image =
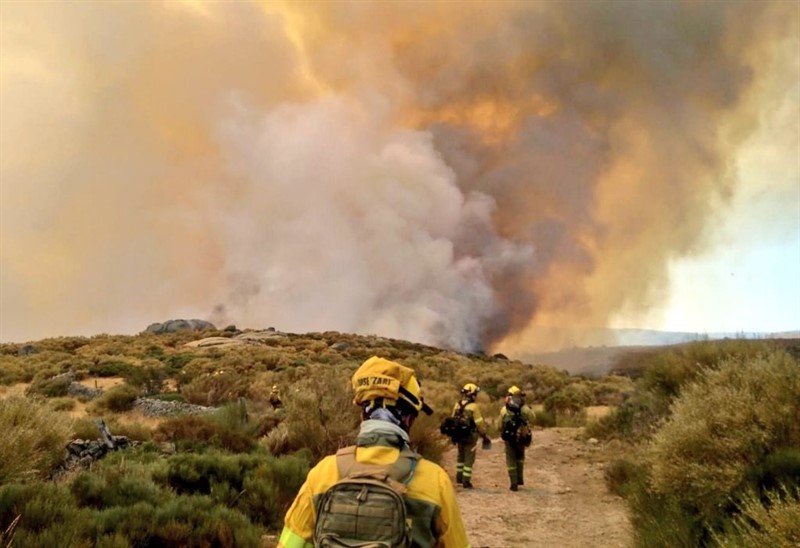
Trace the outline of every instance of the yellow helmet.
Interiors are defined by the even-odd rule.
[[[508,395],[517,395],[522,393],[521,389],[518,387],[514,385],[508,388],[508,392],[507,390]]]
[[[473,383],[467,383],[462,387],[461,392],[464,396],[476,396],[480,391],[480,387]]]
[[[407,404],[413,409],[431,415],[434,411],[423,401],[420,385],[413,370],[398,363],[382,358],[374,356],[364,362],[355,373],[352,378],[352,386],[355,394],[354,403],[360,405],[380,399],[384,406],[394,406],[401,400]]]

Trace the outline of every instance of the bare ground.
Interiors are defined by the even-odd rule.
[[[624,500],[607,491],[603,478],[603,469],[610,456],[600,445],[592,445],[576,438],[579,428],[553,428],[535,431],[533,445],[527,450],[525,464],[525,485],[517,492],[511,492],[505,464],[504,443],[494,439],[490,450],[478,449],[473,478],[474,489],[466,490],[457,486],[457,497],[472,548],[538,547],[579,548],[619,548],[631,545],[630,527]],[[445,456],[443,464],[450,474],[454,475],[456,455],[454,447]]]

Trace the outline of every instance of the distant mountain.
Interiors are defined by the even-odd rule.
[[[617,329],[605,328],[585,329],[548,327],[540,329],[538,335],[549,342],[552,351],[517,354],[511,357],[527,363],[543,364],[565,370],[572,374],[581,374],[591,376],[603,375],[612,369],[619,358],[625,354],[645,351],[653,347],[667,346],[706,340],[718,340],[730,338],[743,339],[800,339],[800,331],[789,331],[774,333],[716,333],[672,332],[642,329]]]

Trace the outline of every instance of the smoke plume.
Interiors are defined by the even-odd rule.
[[[104,332],[137,332],[152,322],[185,316],[297,332],[324,330],[378,334],[462,349],[543,350],[557,342],[537,337],[537,326],[603,327],[620,318],[634,318],[666,300],[669,261],[703,252],[707,234],[736,190],[735,153],[758,125],[761,107],[797,83],[797,61],[776,52],[798,47],[798,6],[788,2],[447,2],[225,3],[178,1],[125,3],[4,3],[2,9],[2,258],[2,340]]]

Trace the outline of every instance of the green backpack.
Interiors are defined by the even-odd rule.
[[[340,479],[321,495],[316,503],[317,517],[313,540],[316,547],[333,548],[407,548],[411,546],[411,530],[403,495],[413,475],[419,455],[409,449],[402,450],[397,460],[390,465],[377,465],[356,462],[354,445],[339,450],[336,455]]]

